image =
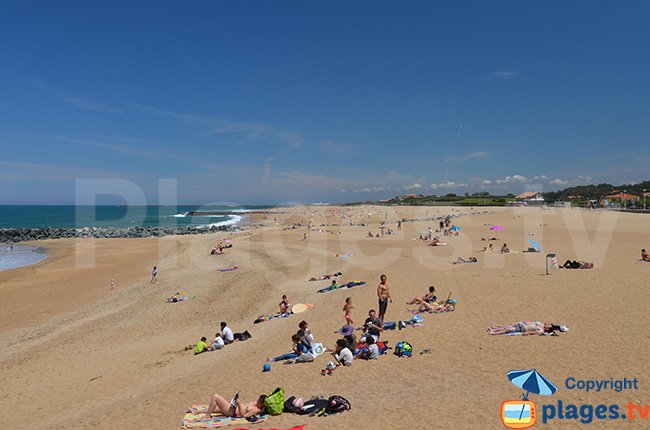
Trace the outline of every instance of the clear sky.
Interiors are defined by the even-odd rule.
[[[158,179],[177,179],[179,203],[207,204],[211,202],[266,203],[377,199],[404,193],[442,194],[487,191],[498,193],[556,189],[575,184],[636,182],[650,178],[650,89],[650,2],[644,1],[367,1],[77,1],[2,1],[0,21],[0,204],[74,204],[76,180],[108,178],[127,180],[143,191],[149,205],[158,203]]]

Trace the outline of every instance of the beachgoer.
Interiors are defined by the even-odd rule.
[[[352,353],[348,348],[346,340],[342,339],[338,339],[336,342],[336,350],[332,354],[336,362],[337,366],[351,366],[354,358]]]
[[[468,259],[465,259],[461,257],[457,257],[459,258],[452,264],[472,263],[476,263],[477,262],[477,258],[475,257],[468,257]]]
[[[368,312],[369,317],[365,321],[364,328],[365,332],[364,333],[364,337],[372,336],[376,342],[377,340],[378,342],[380,334],[383,330],[383,322],[378,318],[375,310],[373,309]]]
[[[509,253],[510,251],[506,243],[504,243],[501,248],[500,252],[503,253]]]
[[[352,299],[353,298],[349,297],[345,299],[345,304],[343,308],[344,314],[344,318],[346,322],[346,324],[353,326],[354,324],[353,320],[352,319],[351,313],[354,308],[352,304]]]
[[[424,302],[428,303],[432,303],[436,301],[437,298],[435,294],[436,290],[434,286],[430,286],[429,289],[428,293],[426,294],[422,297],[417,296],[412,299],[411,301],[405,303],[408,305],[418,304],[418,305]]]
[[[535,321],[537,322],[520,322],[515,324],[496,326],[495,324],[488,327],[487,332],[491,335],[502,335],[514,333],[520,333],[524,335],[540,335],[546,333],[554,333],[555,331],[568,332],[568,327],[546,322]]]
[[[228,327],[226,322],[221,322],[220,324],[222,336],[223,340],[226,345],[231,343],[234,342],[234,335],[231,329]]]
[[[264,406],[264,401],[267,395],[261,395],[256,402],[244,403],[240,403],[238,396],[235,396],[234,402],[229,402],[222,396],[218,394],[214,394],[210,402],[204,418],[202,420],[209,420],[214,412],[218,411],[226,417],[240,417],[249,418],[262,413]]]
[[[400,231],[401,231],[402,221],[400,220],[398,220],[397,225],[397,230]]]
[[[157,266],[154,266],[152,270],[151,275],[152,275],[150,283],[154,283],[157,281],[157,277],[158,271]]]
[[[392,304],[392,299],[390,293],[389,285],[388,284],[386,275],[382,274],[380,277],[380,282],[377,288],[377,292],[379,307],[379,318],[383,323],[389,300]]]
[[[291,309],[291,306],[286,295],[282,295],[282,300],[279,304],[280,314],[283,315],[289,314]]]
[[[367,351],[362,351],[359,356],[361,358],[367,360],[373,359],[377,359],[379,355],[379,350],[378,346],[372,337],[368,337],[366,340],[367,346]]]
[[[313,361],[314,357],[310,354],[308,346],[301,340],[301,335],[297,334],[293,334],[291,338],[292,342],[292,352],[278,356],[274,358],[267,358],[267,362],[286,361],[287,364],[303,362]]]
[[[206,337],[202,337],[200,341],[197,344],[194,350],[194,354],[196,355],[207,351],[207,345],[206,343],[207,339]]]
[[[225,345],[225,343],[220,333],[216,333],[218,334],[215,334],[215,338],[211,345],[209,346],[209,350],[212,351],[219,350],[217,349],[222,349]]]
[[[571,269],[590,269],[594,267],[593,263],[585,262],[586,261],[567,260],[564,264],[560,266],[560,268]]]
[[[309,327],[307,322],[303,320],[299,324],[299,331],[302,331],[303,335],[301,341],[308,345],[311,349],[311,345],[314,341],[314,336],[311,331]]]
[[[647,251],[646,253],[646,249],[641,249],[641,260],[643,261],[650,262],[650,253],[649,255]]]
[[[346,324],[342,328],[337,331],[337,333],[341,334],[345,340],[347,344],[348,349],[354,353],[356,349],[357,344],[357,340],[354,331],[354,326]]]

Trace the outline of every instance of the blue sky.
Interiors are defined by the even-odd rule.
[[[644,1],[500,2],[341,2],[267,1],[235,2],[199,0],[193,1],[56,2],[44,1],[4,2],[0,19],[0,204],[74,204],[76,180],[111,178],[129,181],[143,192],[149,205],[158,203],[159,178],[177,179],[179,203],[207,204],[211,202],[266,203],[377,199],[409,192],[444,194],[486,191],[498,193],[556,189],[576,184],[649,180],[650,47],[650,3]]]

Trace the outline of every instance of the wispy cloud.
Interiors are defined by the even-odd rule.
[[[461,162],[476,159],[481,159],[489,157],[490,153],[486,151],[477,151],[473,152],[453,155],[448,156],[445,160],[447,162]]]
[[[318,147],[320,151],[328,154],[339,155],[343,155],[352,154],[358,152],[359,146],[354,144],[349,144],[341,143],[335,140],[323,140],[318,143]]]
[[[123,114],[127,112],[123,109],[108,106],[96,101],[80,95],[68,90],[52,87],[37,81],[32,81],[37,87],[54,95],[66,102],[73,105],[87,110],[107,112],[117,114]]]
[[[504,70],[502,71],[496,71],[491,73],[490,76],[495,78],[506,79],[514,79],[519,77],[518,73],[511,71]]]
[[[199,126],[204,129],[201,134],[203,136],[226,133],[242,135],[248,139],[274,139],[289,146],[290,148],[295,149],[300,148],[303,144],[305,140],[304,136],[298,131],[280,128],[264,124],[254,123],[238,122],[223,118],[216,118],[188,113],[176,112],[135,104],[128,105],[137,110],[153,115],[162,116],[173,119],[183,124]]]

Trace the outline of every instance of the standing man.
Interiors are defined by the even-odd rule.
[[[157,279],[157,277],[158,271],[157,266],[154,266],[151,273],[152,277],[150,282],[151,284],[156,283]]]
[[[391,297],[386,275],[382,274],[380,277],[380,282],[377,288],[378,301],[379,305],[379,319],[383,323],[389,300],[392,304],[392,297]]]

